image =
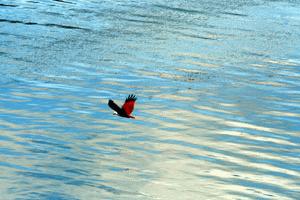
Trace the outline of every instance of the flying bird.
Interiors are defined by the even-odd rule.
[[[126,99],[121,109],[114,101],[110,100],[108,102],[108,106],[116,112],[116,114],[122,117],[131,118],[136,118],[133,116],[131,116],[131,114],[134,108],[135,102],[137,99],[135,95],[131,94]]]

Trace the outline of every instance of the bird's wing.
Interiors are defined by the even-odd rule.
[[[134,108],[135,102],[138,99],[135,97],[136,96],[132,94],[130,95],[126,98],[125,102],[122,107],[122,108],[128,116],[129,115],[132,113],[132,112]]]
[[[121,113],[122,111],[122,109],[115,103],[113,102],[115,101],[109,100],[108,105],[109,107],[118,113]]]

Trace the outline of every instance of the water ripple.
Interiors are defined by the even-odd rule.
[[[49,23],[43,23],[43,24],[35,22],[28,22],[16,20],[2,19],[0,19],[0,22],[3,22],[16,24],[33,25],[46,26],[51,27],[55,27],[67,29],[73,29],[88,30],[88,29],[80,27],[71,26],[69,25],[65,25]]]
[[[0,60],[0,162],[1,198],[6,199],[186,199],[297,199],[300,191],[299,104],[299,52],[295,44],[299,44],[299,4],[291,1],[225,1],[146,1],[81,1],[56,0],[11,2],[3,0],[0,4]],[[136,94],[138,98],[133,113],[135,120],[115,116],[107,104],[108,99],[112,99],[121,106],[128,94]]]

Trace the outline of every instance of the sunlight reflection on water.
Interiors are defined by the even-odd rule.
[[[35,1],[13,2],[2,0],[0,4],[0,117],[0,178],[1,182],[0,191],[3,199],[215,199],[299,199],[300,162],[299,133],[300,108],[299,91],[299,49],[294,45],[299,43],[299,4],[291,1],[236,2],[220,1],[213,2],[199,1],[184,2],[176,1],[166,3],[141,1],[110,2],[80,1]],[[119,118],[113,115],[107,104],[107,99],[114,99],[120,106],[127,95],[132,93],[136,94],[138,99],[134,113],[136,120]]]

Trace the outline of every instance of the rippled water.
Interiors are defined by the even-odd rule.
[[[291,0],[217,1],[200,0],[196,1],[145,1],[123,1],[21,0],[17,1],[0,0],[0,187],[1,199],[212,199],[300,199],[300,24],[300,2]],[[107,106],[108,99],[113,99],[120,105],[131,92],[139,97],[134,113],[136,120],[116,117]]]

